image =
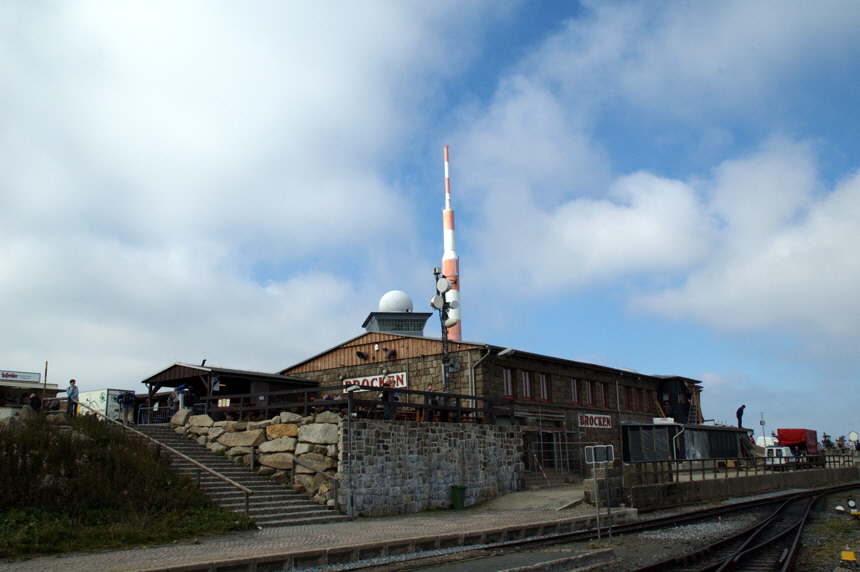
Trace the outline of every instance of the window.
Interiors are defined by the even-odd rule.
[[[601,383],[603,398],[604,398],[603,407],[607,408],[610,406],[609,391],[609,385],[606,383]]]
[[[585,394],[584,398],[587,405],[594,406],[594,381],[585,381]]]
[[[503,377],[504,393],[504,397],[509,398],[515,398],[514,375],[514,370],[510,368],[503,368]]]
[[[532,381],[532,373],[528,371],[522,371],[522,384],[523,390],[522,395],[524,400],[530,401],[533,400]]]
[[[579,380],[572,378],[571,381],[571,390],[572,402],[576,405],[580,404]]]
[[[685,404],[686,402],[686,396],[683,392],[678,394],[678,403],[681,404]]]
[[[654,399],[653,391],[649,390],[645,390],[645,399],[644,410],[649,413],[653,412],[653,406],[652,402]]]
[[[632,391],[630,387],[625,387],[625,409],[629,410],[633,410]]]
[[[596,388],[597,393],[596,398],[596,405],[602,407],[606,407],[606,403],[605,384],[603,383],[597,383]]]
[[[636,391],[636,403],[637,407],[635,408],[639,411],[642,411],[644,409],[643,398],[643,391],[641,388],[637,388]]]
[[[550,380],[548,375],[543,373],[539,373],[540,393],[540,398],[542,402],[551,402],[550,389]]]

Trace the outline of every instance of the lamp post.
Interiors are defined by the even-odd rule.
[[[442,380],[443,390],[446,394],[449,390],[449,376],[450,358],[448,344],[448,328],[455,326],[459,320],[453,318],[449,318],[448,311],[459,307],[459,303],[455,300],[449,301],[445,295],[448,292],[453,288],[452,283],[449,277],[444,276],[441,269],[436,267],[433,272],[436,282],[436,295],[431,298],[430,306],[439,311],[441,325],[442,341]]]

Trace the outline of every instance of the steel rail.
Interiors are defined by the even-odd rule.
[[[250,518],[250,496],[254,493],[252,490],[207,467],[167,445],[137,430],[127,426],[78,401],[72,399],[71,401],[89,410],[108,421],[117,425],[123,429],[131,432],[148,440],[156,445],[165,449],[196,467],[196,486],[200,489],[201,477],[201,470],[206,472],[244,493],[244,515]]]

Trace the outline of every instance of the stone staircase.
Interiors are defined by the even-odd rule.
[[[139,425],[134,428],[165,445],[176,450],[254,492],[249,499],[249,515],[260,527],[269,527],[329,523],[347,520],[346,516],[310,500],[303,494],[276,483],[241,465],[235,463],[176,433],[169,424],[159,425]],[[228,510],[244,513],[245,505],[245,494],[241,491],[204,471],[200,475],[200,488],[218,505]],[[189,474],[196,478],[197,468],[183,459],[165,450],[170,456],[174,466],[180,473]]]

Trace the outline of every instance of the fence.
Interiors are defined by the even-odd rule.
[[[854,466],[854,457],[847,455],[804,456],[786,457],[724,459],[710,459],[679,461],[666,460],[658,461],[633,462],[625,465],[624,476],[625,486],[631,486],[685,482],[708,479],[729,478],[766,474],[783,471],[794,471]]]
[[[352,404],[357,417],[370,418],[382,418],[388,409],[388,419],[420,421],[430,418],[439,421],[493,423],[497,416],[512,416],[513,408],[510,400],[455,394],[390,388],[367,387],[353,393]],[[350,400],[342,394],[347,385],[306,389],[286,390],[264,393],[203,397],[197,405],[203,404],[207,413],[214,417],[241,420],[267,419],[283,411],[288,411],[305,416],[325,410],[346,411]],[[432,397],[436,402],[429,402]]]

